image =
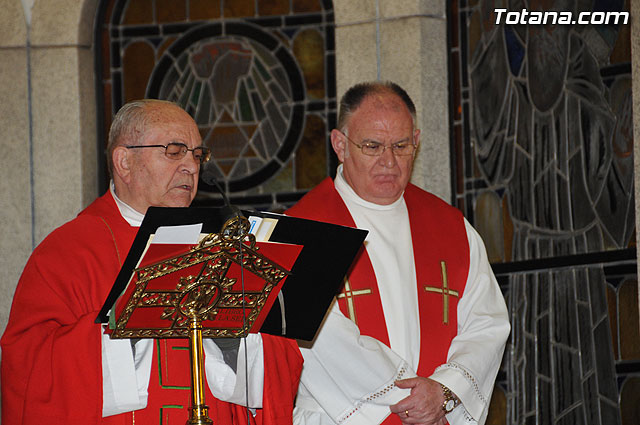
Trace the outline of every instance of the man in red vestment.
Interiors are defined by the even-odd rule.
[[[301,349],[305,361],[294,413],[294,424],[324,425],[339,424],[483,424],[486,420],[489,401],[510,328],[504,298],[491,271],[481,239],[459,211],[432,195],[409,183],[415,153],[420,141],[420,131],[415,128],[415,106],[405,91],[394,83],[360,83],[347,91],[341,101],[337,128],[331,132],[331,142],[340,162],[335,180],[327,179],[298,202],[287,214],[370,230],[365,245],[345,279],[345,285],[312,345]]]
[[[7,328],[0,342],[2,347],[2,423],[6,425],[21,424],[185,424],[190,402],[190,366],[187,340],[112,340],[103,334],[102,326],[94,322],[126,256],[148,206],[187,207],[196,195],[200,165],[209,158],[209,149],[202,144],[197,125],[185,111],[171,102],[155,100],[129,102],[118,112],[111,127],[108,149],[108,162],[113,180],[109,191],[90,205],[74,219],[52,232],[33,252],[18,283]],[[218,424],[289,424],[303,359],[293,341],[267,335],[248,336],[246,357],[241,343],[237,360],[224,360],[233,350],[222,350],[214,340],[205,340],[207,390],[206,401],[211,419]],[[230,402],[245,403],[245,382],[249,383],[248,408]]]

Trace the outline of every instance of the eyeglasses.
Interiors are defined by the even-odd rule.
[[[350,139],[347,135],[341,132],[347,140],[359,148],[362,152],[364,154],[368,156],[379,156],[383,154],[387,148],[391,149],[392,154],[396,156],[405,156],[412,155],[416,149],[416,145],[407,141],[401,141],[390,145],[386,145],[376,142],[366,142],[359,144]]]
[[[198,146],[191,149],[183,143],[172,142],[167,145],[125,145],[126,149],[149,148],[165,148],[165,154],[169,159],[178,160],[184,158],[188,151],[191,151],[195,159],[201,164],[208,161],[211,155],[211,150],[205,146]]]

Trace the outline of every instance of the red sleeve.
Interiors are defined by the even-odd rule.
[[[115,245],[108,229],[92,220],[83,219],[55,231],[37,248],[25,267],[17,287],[7,328],[2,338],[2,424],[8,424],[75,424],[100,423],[102,408],[102,386],[100,325],[94,321],[119,268]],[[94,236],[87,242],[87,234]]]
[[[256,417],[258,425],[292,425],[292,418],[294,402],[297,392],[302,367],[303,359],[296,342],[290,339],[262,334],[264,353],[264,366],[265,370],[263,396],[263,408],[260,415]]]

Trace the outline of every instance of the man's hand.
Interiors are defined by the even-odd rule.
[[[411,394],[407,397],[394,405],[390,406],[391,411],[399,416],[401,420],[404,424],[437,425],[446,425],[447,423],[442,407],[444,400],[444,395],[441,385],[437,382],[428,378],[418,377],[395,381],[395,384],[400,388],[407,388],[411,390]]]

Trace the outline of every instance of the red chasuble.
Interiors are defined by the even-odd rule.
[[[52,232],[33,252],[18,283],[7,328],[0,342],[2,347],[2,423],[7,425],[18,424],[161,424],[184,424],[188,418],[190,370],[186,340],[156,341],[149,389],[148,408],[102,419],[102,378],[100,325],[94,322],[134,239],[137,229],[131,226],[121,217],[112,195],[108,192],[88,207],[75,219]],[[263,407],[251,422],[264,425],[292,423],[293,400],[296,393],[302,362],[301,356],[294,341],[263,335],[265,375]],[[216,400],[207,389],[207,402],[210,408],[210,416],[216,423],[246,424],[246,410],[239,406]]]
[[[469,248],[462,213],[435,196],[409,183],[404,193],[404,198],[408,208],[418,288],[418,299],[420,323],[420,357],[417,374],[424,377],[430,376],[438,365],[446,363],[450,343],[457,333],[457,306],[466,284],[469,265]],[[389,340],[375,275],[368,255],[363,246],[349,272],[342,293],[337,296],[342,313],[356,322],[362,334],[373,337],[389,346]],[[355,227],[352,217],[329,177],[287,211],[288,215]],[[383,424],[400,424],[399,416],[391,414]]]

